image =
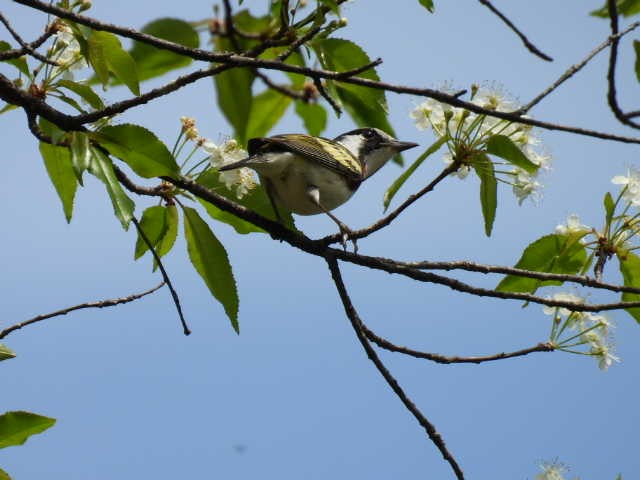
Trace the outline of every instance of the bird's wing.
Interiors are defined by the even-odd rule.
[[[345,175],[355,180],[361,180],[363,175],[363,169],[360,163],[347,148],[336,142],[326,139],[303,134],[283,134],[271,137],[250,139],[248,143],[249,155],[254,155],[264,152],[281,149],[296,153],[329,169]]]

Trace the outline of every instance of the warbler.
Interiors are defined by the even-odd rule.
[[[268,137],[251,138],[248,142],[248,158],[220,167],[220,172],[247,166],[256,171],[272,203],[276,216],[280,220],[279,206],[299,215],[327,214],[336,222],[344,236],[350,233],[349,228],[330,212],[350,199],[361,183],[379,170],[385,163],[399,152],[415,147],[416,143],[399,141],[378,128],[360,128],[342,134],[332,140],[303,134],[285,134]]]

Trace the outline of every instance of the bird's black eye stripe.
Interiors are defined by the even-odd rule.
[[[368,129],[364,131],[363,134],[366,138],[372,138],[375,136],[375,132],[373,130],[369,129]]]

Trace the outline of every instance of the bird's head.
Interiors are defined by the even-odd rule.
[[[364,168],[364,178],[368,178],[383,166],[387,161],[400,152],[414,147],[419,145],[415,143],[399,141],[380,129],[374,128],[361,128],[342,134],[334,139],[335,142],[339,143],[345,147],[360,161]]]

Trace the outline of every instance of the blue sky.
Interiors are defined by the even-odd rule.
[[[224,225],[214,224],[215,232],[228,250],[239,287],[241,335],[237,336],[189,263],[182,239],[165,261],[181,297],[193,334],[184,338],[167,290],[119,308],[73,313],[12,334],[5,341],[19,356],[2,364],[2,410],[26,409],[59,419],[55,427],[20,447],[0,450],[0,466],[18,480],[62,477],[68,480],[156,478],[294,479],[347,478],[453,478],[447,465],[366,358],[346,319],[325,264],[260,235],[240,236]],[[382,357],[417,404],[435,424],[470,479],[532,479],[539,461],[559,457],[582,479],[634,478],[640,466],[634,440],[640,418],[637,410],[640,327],[626,313],[617,313],[616,345],[623,362],[603,374],[593,359],[557,352],[481,365],[442,366],[383,352]],[[358,0],[343,9],[350,22],[343,34],[386,62],[378,69],[383,81],[435,88],[447,82],[464,89],[472,82],[495,81],[526,102],[607,37],[607,22],[587,15],[599,2],[502,2],[498,4],[554,62],[539,61],[479,2],[436,2],[437,15],[430,15],[416,2],[367,2]],[[148,258],[133,263],[134,232],[122,232],[102,187],[92,180],[77,195],[74,220],[68,226],[21,112],[12,112],[1,117],[4,153],[0,200],[3,221],[0,325],[5,326],[44,312],[86,301],[128,295],[159,283]],[[637,163],[637,147],[561,133],[540,132],[554,159],[541,202],[519,205],[507,187],[499,191],[499,210],[492,238],[484,237],[476,181],[449,179],[386,230],[360,243],[361,252],[412,260],[473,260],[485,263],[512,265],[529,242],[553,230],[568,214],[578,213],[586,225],[601,225],[603,193],[615,190],[609,179]],[[375,331],[400,344],[451,355],[480,355],[523,348],[546,340],[550,323],[539,307],[464,296],[438,286],[418,285],[406,280],[345,265],[344,277],[364,321]],[[603,54],[531,112],[537,118],[632,135],[613,120],[605,101],[606,58]],[[183,115],[195,116],[201,133],[216,139],[231,132],[216,107],[210,80],[204,80],[174,95],[129,112],[120,120],[145,125],[171,144]],[[195,20],[209,15],[209,3],[133,1],[95,1],[92,16],[134,28],[163,15]],[[366,183],[349,203],[335,212],[352,227],[366,226],[381,214],[382,193],[401,171],[391,164]],[[407,114],[420,99],[389,94],[390,117],[400,139],[430,145],[432,134],[415,130]],[[620,95],[623,105],[637,109],[632,47],[629,38],[621,48]],[[1,10],[24,32],[36,34],[45,17],[7,1]],[[434,155],[402,191],[405,195],[419,188],[442,168],[441,158]],[[298,226],[313,237],[333,232],[335,226],[324,216],[298,218]],[[326,134],[331,137],[353,127],[348,118],[331,118]],[[289,113],[273,133],[303,131],[299,120]],[[498,278],[474,278],[479,285],[494,286]],[[110,99],[129,96],[122,88],[109,92]],[[619,279],[611,264],[608,279]]]

